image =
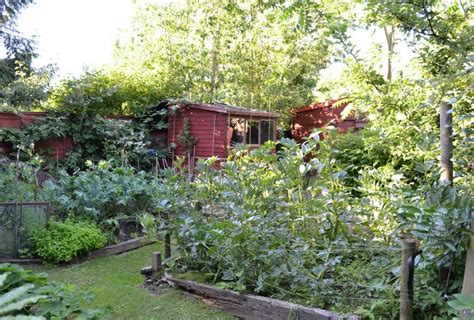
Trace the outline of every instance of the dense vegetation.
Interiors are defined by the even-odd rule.
[[[208,275],[208,280],[220,286],[245,291],[250,291],[340,311],[353,312],[369,317],[395,318],[398,312],[399,286],[400,234],[411,233],[422,242],[423,253],[417,260],[416,291],[416,314],[448,317],[450,313],[440,292],[458,291],[463,273],[463,257],[467,244],[465,223],[468,218],[465,211],[472,206],[469,190],[473,185],[460,186],[456,189],[438,184],[437,174],[416,173],[416,183],[403,178],[387,160],[374,166],[363,164],[365,155],[351,158],[350,162],[360,166],[356,175],[344,169],[349,166],[337,153],[327,152],[336,148],[337,140],[322,142],[316,152],[316,134],[300,147],[293,140],[282,140],[283,148],[279,154],[271,153],[272,145],[253,151],[240,149],[217,171],[212,158],[198,165],[199,173],[190,185],[185,175],[180,176],[175,172],[166,172],[159,193],[162,198],[159,208],[165,212],[174,212],[173,233],[177,240],[178,254],[172,264],[176,271],[194,271]],[[444,269],[451,269],[451,275],[439,282],[439,272]],[[305,161],[309,155],[317,156],[310,161]]]
[[[65,170],[56,172],[54,180],[49,177],[45,182],[38,179],[38,172],[41,167],[41,157],[36,156],[29,162],[21,162],[17,163],[6,160],[0,165],[0,187],[6,191],[1,193],[0,201],[9,202],[47,201],[53,206],[55,216],[44,229],[37,225],[29,228],[25,221],[22,230],[30,240],[22,244],[21,253],[27,256],[38,256],[49,262],[68,262],[74,258],[83,256],[92,250],[100,248],[106,244],[135,237],[143,233],[153,233],[147,221],[150,212],[155,212],[157,197],[157,183],[152,174],[136,170],[124,161],[121,166],[112,166],[111,162],[102,161],[98,164],[88,163],[86,171],[78,171],[70,176]],[[3,221],[5,228],[12,228],[6,216]]]
[[[18,266],[10,264],[0,264],[0,318],[5,319],[101,319],[106,315],[103,309],[97,310],[83,307],[90,304],[92,297],[91,293],[79,293],[75,291],[73,287],[61,285],[49,282],[44,274],[36,274],[30,270],[26,270]]]

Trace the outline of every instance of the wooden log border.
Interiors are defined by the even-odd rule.
[[[164,279],[169,283],[179,288],[209,300],[213,306],[241,319],[256,320],[286,320],[290,319],[307,320],[331,320],[340,319],[357,320],[361,318],[353,315],[345,316],[321,309],[307,307],[300,305],[286,302],[276,299],[253,295],[241,294],[234,291],[221,289],[208,285],[202,284],[192,281],[176,279],[167,275]]]
[[[90,259],[115,255],[129,251],[137,249],[144,246],[152,244],[157,242],[157,240],[151,240],[144,237],[140,237],[138,238],[129,240],[115,244],[107,246],[103,248],[90,252],[83,257],[75,257],[72,261],[65,263],[60,263],[60,264],[65,264],[67,265],[81,262],[85,260],[85,258]],[[38,259],[28,259],[6,258],[0,258],[0,263],[27,264],[42,264],[44,260]]]
[[[90,252],[88,256],[89,260],[91,258],[105,257],[122,253],[136,249],[148,245],[152,244],[157,242],[157,240],[146,239],[145,237],[141,237],[129,240],[115,244],[107,246],[103,248]]]
[[[20,264],[24,265],[33,264],[41,264],[44,262],[40,259],[35,259],[27,258],[23,259],[19,258],[0,258],[0,263],[5,263]]]

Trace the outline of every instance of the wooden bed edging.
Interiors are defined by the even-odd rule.
[[[20,265],[24,264],[28,265],[29,264],[41,264],[43,263],[42,259],[36,259],[28,258],[24,259],[20,258],[0,258],[0,263],[5,263],[20,264]]]
[[[214,306],[242,319],[255,320],[285,320],[289,319],[308,320],[333,320],[340,319],[357,320],[361,318],[353,315],[345,316],[321,309],[307,307],[300,305],[286,302],[276,299],[253,295],[241,294],[234,291],[221,289],[208,285],[202,284],[192,281],[175,279],[166,275],[164,280],[175,285],[175,286],[200,296],[211,299]]]
[[[129,240],[115,244],[107,246],[103,248],[93,251],[89,253],[88,258],[93,258],[104,257],[118,254],[136,249],[156,242],[158,240],[151,240],[144,237],[140,237],[138,238]]]
[[[107,246],[103,248],[90,252],[87,255],[74,258],[73,260],[66,263],[60,263],[65,265],[77,263],[82,262],[85,258],[89,259],[94,258],[105,257],[122,253],[136,249],[148,245],[152,244],[157,242],[157,240],[150,240],[143,237],[138,238],[129,240],[115,244]],[[11,258],[0,258],[0,263],[27,264],[43,264],[43,259],[33,259]]]

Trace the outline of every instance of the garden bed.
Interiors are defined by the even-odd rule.
[[[232,290],[222,289],[206,284],[202,284],[194,281],[177,279],[168,275],[157,281],[153,281],[153,274],[152,267],[147,267],[141,270],[147,277],[146,283],[151,290],[155,292],[161,292],[155,288],[163,285],[163,284],[178,288],[184,291],[200,298],[204,302],[212,307],[228,313],[240,319],[259,320],[284,320],[288,319],[311,320],[324,320],[343,319],[354,320],[361,319],[357,316],[353,315],[344,316],[336,313],[321,309],[308,307],[271,298],[248,294],[243,294]]]

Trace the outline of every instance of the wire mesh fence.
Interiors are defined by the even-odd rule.
[[[0,204],[0,258],[18,258],[23,250],[27,249],[28,239],[33,233],[36,230],[46,224],[51,213],[51,207],[49,203],[43,202],[5,202]]]

